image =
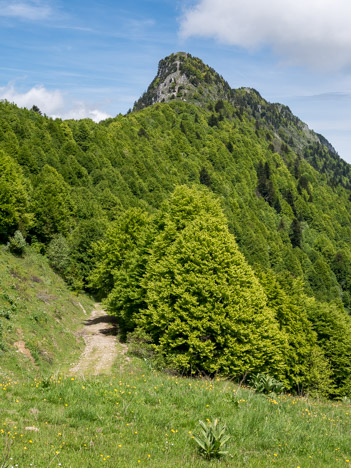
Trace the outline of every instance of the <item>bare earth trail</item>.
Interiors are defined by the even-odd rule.
[[[104,374],[109,373],[117,358],[119,358],[121,367],[130,359],[125,355],[127,351],[127,346],[117,342],[116,335],[116,330],[113,317],[106,315],[106,312],[101,308],[99,304],[95,304],[95,307],[89,319],[84,322],[84,328],[80,334],[83,338],[86,346],[80,358],[78,363],[73,366],[70,370],[70,374],[93,375]]]

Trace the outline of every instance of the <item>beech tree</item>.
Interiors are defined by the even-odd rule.
[[[306,299],[301,281],[294,279],[290,287],[290,295],[287,294],[272,274],[260,272],[259,278],[267,296],[269,306],[274,312],[280,328],[287,336],[287,346],[284,350],[285,372],[284,384],[287,389],[302,390],[312,391],[316,394],[326,396],[330,393],[332,388],[331,375],[331,370],[328,361],[321,348],[317,347],[317,335],[313,328],[313,324],[309,321],[307,312]]]
[[[117,317],[120,329],[123,335],[135,328],[135,316],[145,305],[145,290],[141,281],[144,274],[148,257],[148,247],[151,242],[153,229],[150,216],[141,210],[133,208],[121,214],[108,230],[104,239],[95,244],[94,254],[96,258],[96,264],[90,276],[90,287],[102,297],[107,297],[105,302],[109,313]]]
[[[351,320],[349,315],[344,314],[341,307],[333,304],[318,302],[312,297],[307,302],[308,317],[311,322],[313,327],[317,334],[318,343],[323,350],[331,365],[333,381],[335,385],[334,392],[334,396],[340,397],[345,396],[350,397],[351,393]]]
[[[279,330],[272,311],[267,307],[267,299],[260,284],[238,248],[233,236],[229,233],[225,219],[218,202],[207,192],[182,186],[176,189],[164,211],[164,227],[155,238],[143,283],[146,293],[147,308],[142,310],[136,319],[136,323],[151,337],[157,352],[165,356],[167,362],[179,370],[190,372],[222,373],[238,376],[248,372],[269,372],[280,377],[283,365],[282,350],[285,344],[285,337]]]

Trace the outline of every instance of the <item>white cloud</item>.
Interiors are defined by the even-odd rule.
[[[15,103],[20,107],[24,107],[30,110],[34,104],[44,113],[54,118],[71,119],[77,119],[89,118],[97,122],[112,116],[81,101],[71,101],[59,90],[48,91],[43,85],[36,86],[25,92],[20,92],[16,90],[13,84],[10,84],[5,87],[0,87],[0,100],[6,100]]]
[[[58,90],[49,91],[44,86],[36,86],[30,89],[29,91],[22,93],[16,90],[13,84],[0,88],[0,99],[5,99],[10,102],[13,102],[20,107],[25,107],[29,109],[34,105],[38,106],[43,113],[50,115],[64,106],[64,101],[62,92]]]
[[[351,2],[346,0],[208,0],[199,0],[196,5],[186,11],[181,22],[180,34],[184,39],[191,36],[212,37],[226,44],[239,46],[249,49],[254,49],[269,46],[286,61],[293,64],[304,65],[316,68],[329,70],[351,66],[351,29],[350,25],[351,11]]]
[[[96,122],[107,119],[112,116],[97,109],[90,109],[85,103],[81,102],[75,102],[72,108],[62,113],[57,115],[53,115],[53,117],[59,117],[63,119],[71,119],[78,120],[82,119],[89,118]]]
[[[27,20],[42,20],[47,18],[52,14],[52,10],[47,3],[45,4],[40,1],[18,1],[0,1],[0,16],[17,18]]]

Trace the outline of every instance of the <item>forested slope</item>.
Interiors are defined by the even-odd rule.
[[[89,120],[75,121],[54,120],[6,102],[0,103],[0,235],[3,243],[19,229],[33,247],[47,254],[53,266],[74,289],[85,288],[103,296],[110,296],[110,311],[120,316],[121,304],[115,305],[113,289],[123,286],[127,296],[123,306],[132,311],[145,310],[144,318],[158,305],[147,290],[161,264],[152,266],[146,253],[155,261],[157,242],[172,242],[163,247],[166,256],[171,254],[173,244],[198,235],[193,224],[183,223],[181,229],[172,225],[167,214],[179,196],[206,204],[207,196],[218,204],[208,225],[209,232],[228,232],[238,249],[251,273],[262,289],[261,307],[269,309],[281,334],[277,361],[282,362],[271,370],[293,388],[303,385],[312,388],[311,367],[318,375],[317,381],[324,374],[329,380],[316,385],[333,395],[350,394],[351,327],[348,313],[351,305],[351,230],[349,166],[338,157],[328,142],[308,129],[284,106],[270,105],[253,90],[232,90],[210,70],[203,72],[196,59],[192,64],[199,77],[191,86],[198,89],[197,103],[184,101],[186,94],[177,95],[168,102],[158,102],[148,107],[156,99],[146,96],[140,110],[96,124]],[[235,372],[225,363],[209,364],[206,372]],[[136,221],[135,232],[141,232],[139,222],[146,227],[142,241],[129,230],[131,213]],[[125,331],[140,327],[150,329],[132,318]],[[152,329],[153,341],[167,354],[158,334]],[[189,370],[188,361],[174,358],[172,362]],[[123,254],[123,245],[129,245],[132,255]],[[107,271],[107,278],[98,275],[102,265]],[[141,261],[140,265],[132,260],[134,253]],[[168,233],[179,230],[179,238]],[[260,358],[252,368],[259,370]],[[208,92],[200,92],[207,82]],[[186,186],[191,188],[193,195],[188,195]],[[200,106],[201,94],[207,97]],[[245,372],[242,366],[236,373]]]

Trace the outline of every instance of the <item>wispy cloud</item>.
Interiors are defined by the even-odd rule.
[[[296,96],[296,99],[302,99],[306,101],[328,102],[335,102],[345,104],[347,100],[347,106],[350,103],[348,102],[351,98],[351,94],[350,93],[342,92],[327,92],[329,93],[325,93],[301,96]]]
[[[112,116],[98,109],[91,109],[86,103],[79,101],[73,103],[73,107],[66,111],[56,114],[51,116],[55,118],[58,117],[64,119],[71,119],[78,120],[88,118],[96,122],[107,119]]]
[[[6,100],[15,103],[20,107],[24,107],[30,110],[34,104],[44,113],[54,118],[71,119],[77,119],[89,118],[97,122],[112,116],[83,101],[71,101],[61,90],[48,90],[43,86],[39,85],[32,88],[25,92],[17,91],[13,83],[4,87],[0,87],[0,100]]]
[[[53,12],[52,8],[46,3],[39,1],[32,0],[24,1],[15,1],[0,1],[0,16],[32,21],[43,20],[51,16]]]
[[[68,30],[85,32],[90,33],[97,33],[99,32],[91,28],[85,27],[76,26],[64,25],[55,25],[52,27],[55,27],[57,29],[64,29]]]
[[[282,0],[208,0],[198,0],[195,5],[187,10],[182,18],[180,32],[182,37],[187,38],[193,36],[212,37],[224,43],[252,49],[270,46],[285,61],[292,64],[305,65],[314,68],[331,70],[340,69],[351,65],[351,30],[350,25],[351,3],[347,0]]]

